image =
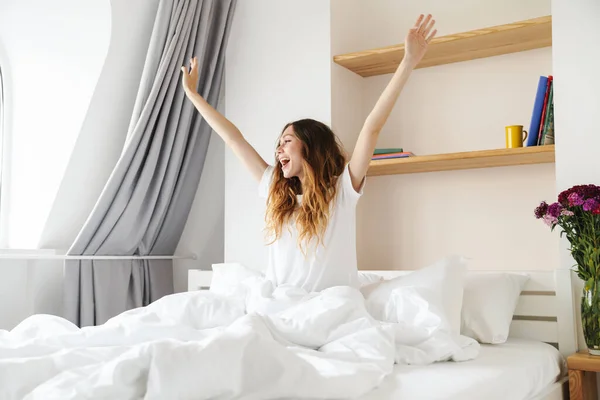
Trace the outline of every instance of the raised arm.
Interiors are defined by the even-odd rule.
[[[197,93],[198,77],[198,68],[197,59],[195,56],[190,62],[190,67],[189,72],[186,67],[182,66],[182,84],[185,91],[186,95],[192,102],[202,116],[211,127],[226,143],[243,163],[257,181],[259,182],[268,164],[247,141],[236,126],[216,110],[201,96]]]
[[[432,29],[435,23],[430,14],[425,18],[421,14],[415,24],[409,31],[405,40],[405,54],[403,59],[366,120],[360,133],[350,161],[350,172],[354,189],[358,190],[367,172],[379,134],[392,110],[394,105],[410,74],[425,54],[429,43],[437,31]]]

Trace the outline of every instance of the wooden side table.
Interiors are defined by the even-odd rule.
[[[570,400],[597,400],[597,395],[596,372],[600,372],[600,356],[592,356],[586,351],[582,351],[567,357],[567,362],[569,378],[569,384]]]

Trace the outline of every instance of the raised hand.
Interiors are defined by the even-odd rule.
[[[405,59],[413,65],[416,66],[421,60],[427,51],[428,45],[437,32],[436,28],[432,31],[435,22],[432,18],[431,14],[428,14],[426,18],[422,13],[418,18],[415,24],[409,31],[405,39]]]
[[[184,89],[186,93],[196,93],[198,84],[198,62],[196,57],[193,57],[190,61],[190,71],[184,66],[181,67],[182,75],[182,84]]]

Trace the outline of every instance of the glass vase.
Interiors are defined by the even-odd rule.
[[[600,355],[600,281],[598,281],[591,279],[584,284],[581,302],[581,316],[583,333],[589,353],[593,355]]]

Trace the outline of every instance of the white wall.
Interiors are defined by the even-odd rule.
[[[317,0],[291,1],[269,0],[253,0],[238,2],[227,51],[226,64],[225,106],[227,117],[238,126],[247,139],[269,163],[273,162],[276,141],[285,123],[300,118],[311,117],[331,124],[330,8],[329,1]],[[257,194],[257,184],[228,148],[225,159],[225,261],[239,261],[253,268],[263,269],[266,265],[266,252],[263,239],[264,207]]]
[[[597,78],[597,72],[600,68],[600,54],[597,50],[597,44],[600,40],[600,27],[597,22],[600,18],[600,4],[595,0],[552,0],[553,26],[553,67],[555,74],[555,129],[557,133],[556,140],[556,194],[576,184],[600,184],[600,161],[597,156],[597,152],[600,147],[600,136],[596,119],[597,112],[600,108],[600,83]],[[579,349],[586,349],[581,329],[579,309],[582,285],[578,282],[574,295],[575,301],[576,319],[578,323]],[[574,262],[568,251],[568,240],[562,239],[560,245],[560,268],[570,268]]]
[[[35,313],[58,314],[62,313],[62,262],[55,260],[13,260],[1,259],[0,264],[0,329],[11,329],[26,317]],[[37,255],[46,254],[51,255],[56,253],[52,251],[41,251],[35,250],[29,251],[17,250],[18,253],[33,253]],[[0,254],[8,254],[12,252],[4,249],[0,251]]]
[[[525,1],[511,0],[457,0],[453,1],[435,0],[407,1],[385,0],[371,0],[367,3],[363,1],[363,16],[362,23],[357,25],[357,29],[362,29],[362,40],[356,45],[364,49],[393,45],[403,42],[407,29],[412,26],[420,13],[432,13],[436,20],[438,35],[442,35],[527,19],[550,14],[550,0],[529,0]]]
[[[555,191],[554,164],[378,177],[369,178],[358,212],[358,242],[359,264],[361,268],[418,268],[450,253],[460,253],[475,258],[473,266],[478,268],[551,269],[558,267],[557,247],[558,237],[533,217],[533,210],[540,200],[552,197]],[[412,74],[380,136],[378,147],[401,147],[418,155],[500,148],[504,147],[504,125],[521,124],[528,128],[539,75],[552,75],[552,49],[548,48],[532,51],[416,70]],[[420,12],[432,13],[437,20],[438,36],[550,14],[550,1],[512,2],[486,2],[487,10],[481,11],[480,1],[464,0],[456,2],[431,1],[412,3],[375,0],[362,9],[360,28],[364,34],[351,51],[400,43]],[[390,78],[389,74],[364,79],[362,90],[363,117],[368,114]]]
[[[179,255],[188,255],[193,254],[197,255],[197,260],[174,260],[174,287],[176,292],[187,291],[187,274],[190,269],[210,270],[212,264],[224,262],[224,193],[225,176],[224,153],[225,144],[217,134],[213,133],[208,150],[203,171],[192,207],[179,243],[175,253]]]
[[[364,104],[364,93],[366,81],[360,76],[336,64],[331,62],[331,127],[340,139],[349,158],[350,157],[366,116]],[[361,28],[363,15],[364,0],[331,0],[331,39],[330,56],[355,51],[365,39]]]
[[[179,255],[187,255],[196,254],[196,260],[180,259],[174,261],[174,286],[175,292],[187,291],[188,271],[192,269],[210,270],[212,264],[224,262],[224,210],[225,188],[225,146],[223,140],[213,131],[211,138],[203,170],[193,204],[182,235],[175,253]],[[220,100],[216,110],[225,114],[225,82],[222,83]]]

